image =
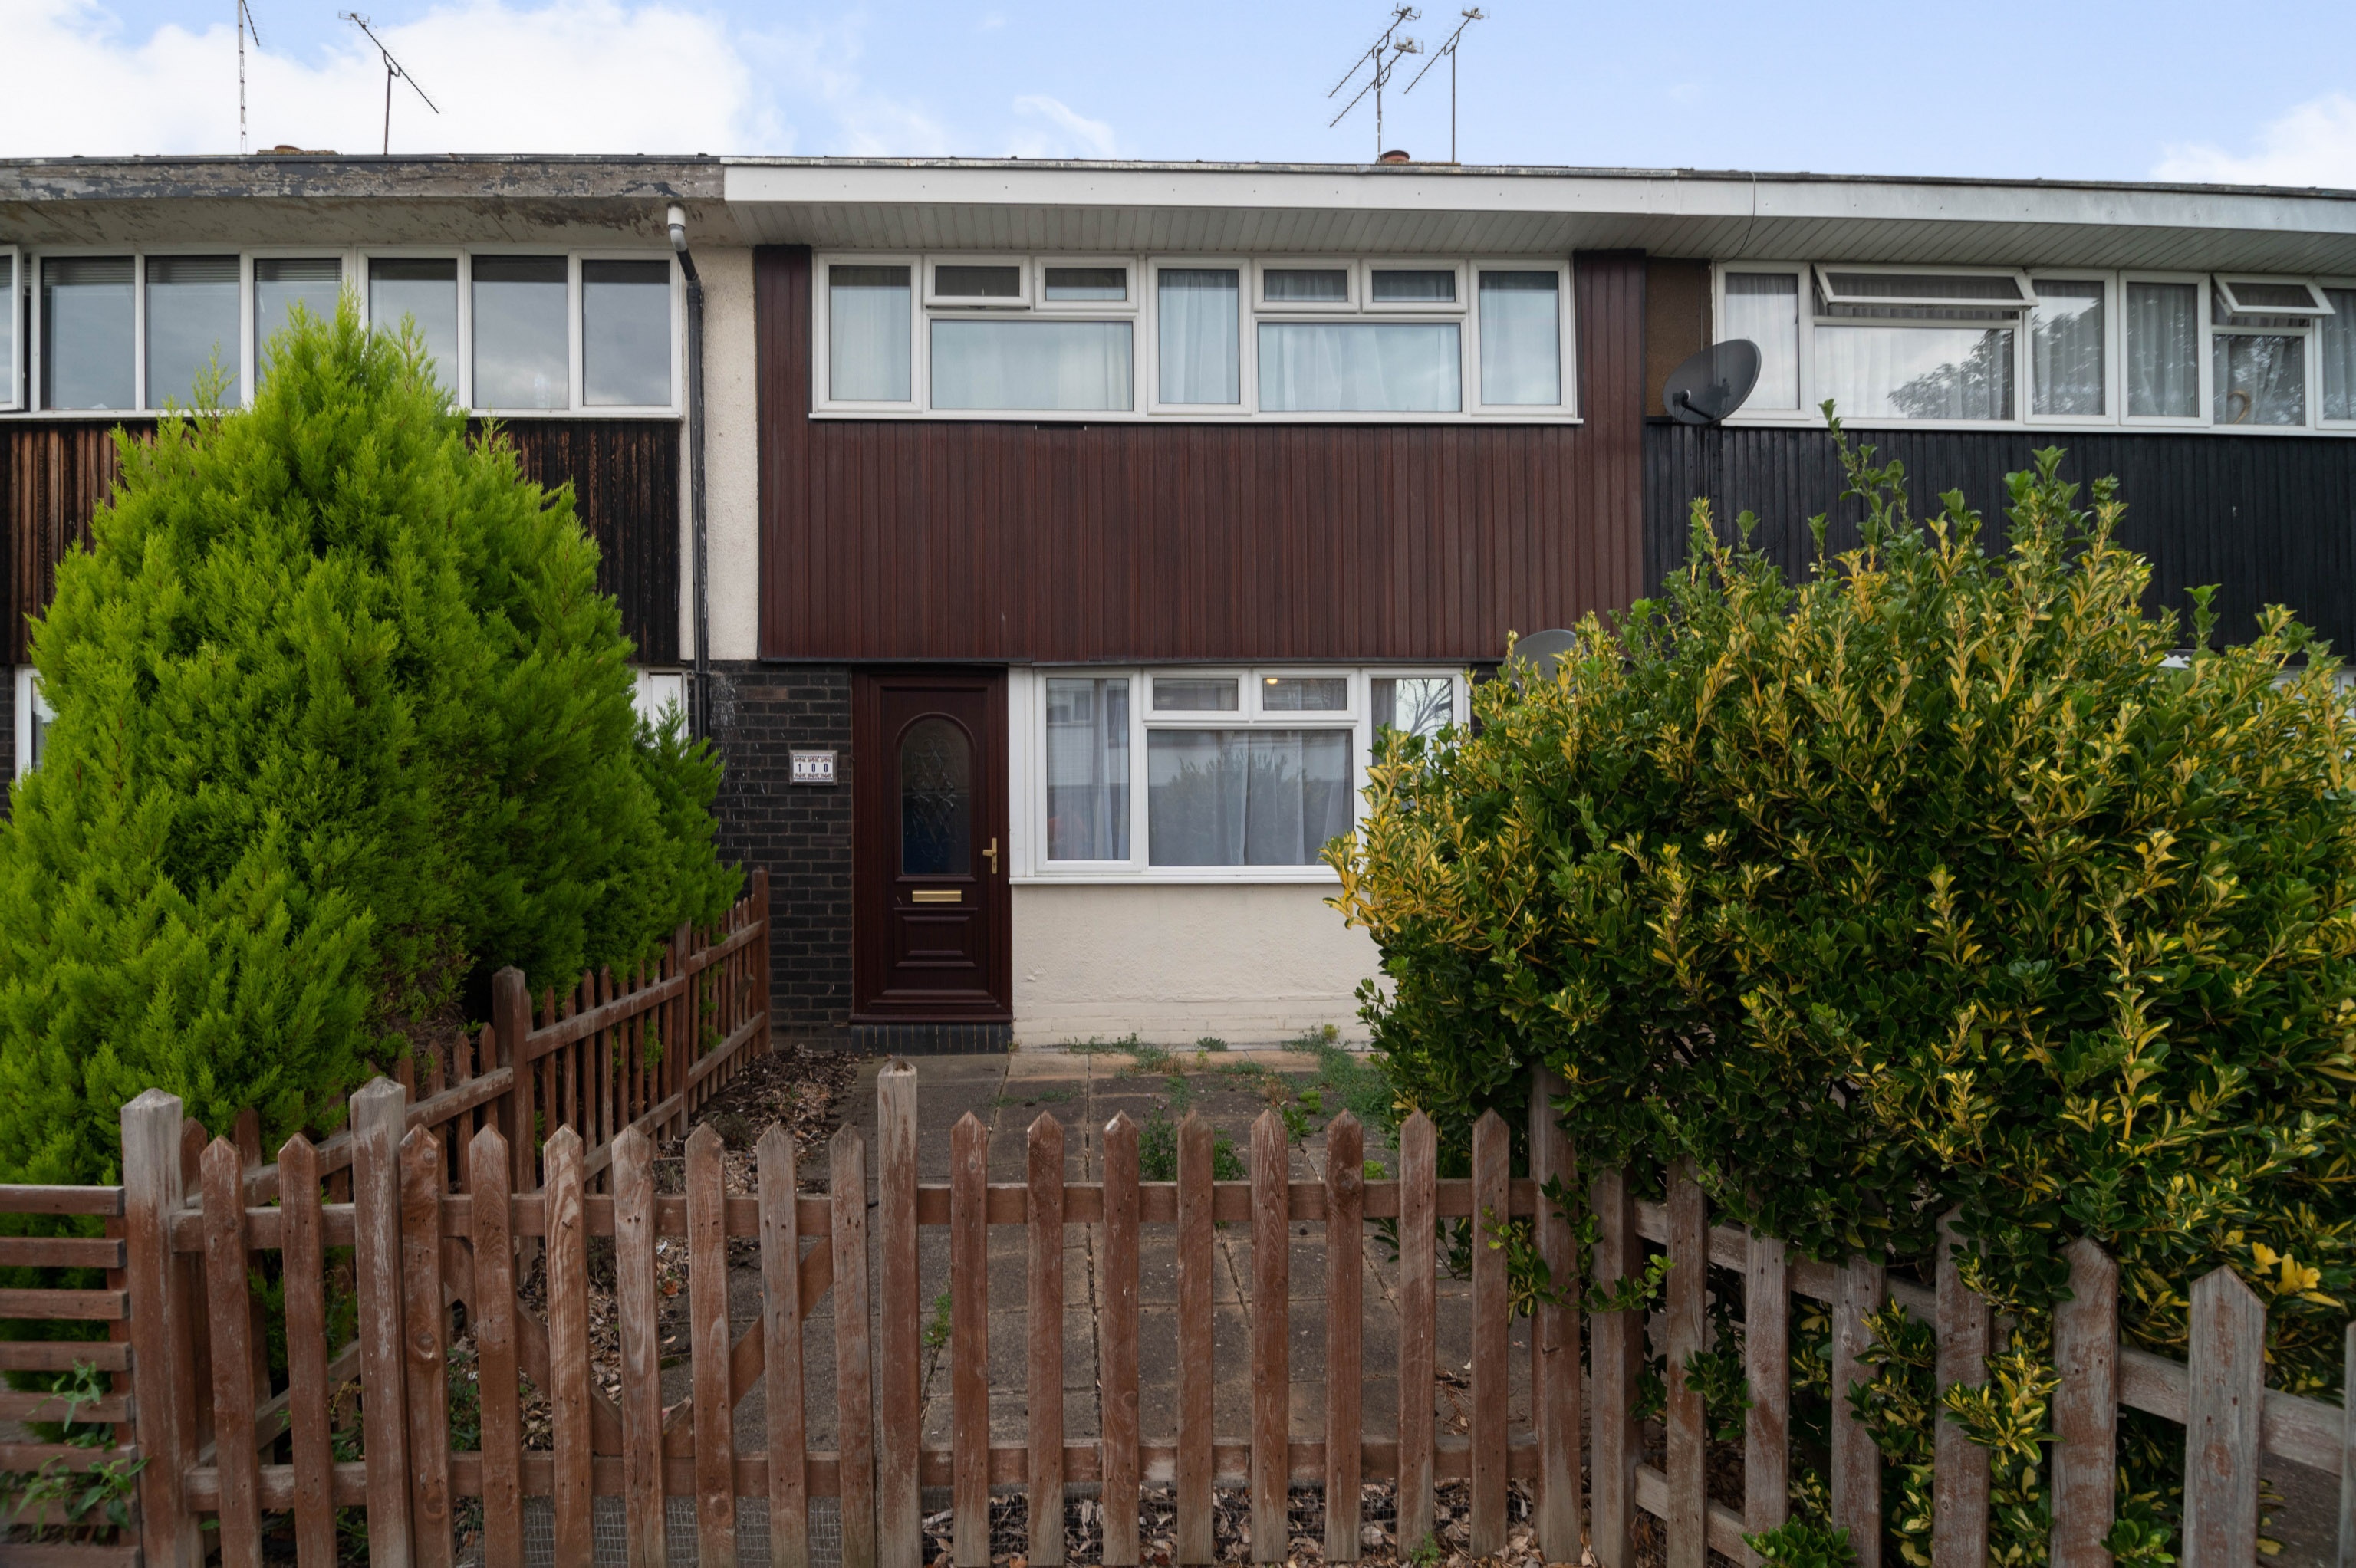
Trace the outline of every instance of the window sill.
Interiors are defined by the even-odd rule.
[[[1009,884],[1019,887],[1082,886],[1166,886],[1211,885],[1339,886],[1340,879],[1331,869],[1320,866],[1301,868],[1210,868],[1192,870],[1168,868],[1141,871],[1033,872],[1010,874]]]
[[[1914,421],[1842,417],[1842,427],[1847,431],[1969,432],[2036,435],[2110,434],[2257,435],[2289,437],[2344,437],[2356,435],[2356,424],[2329,423],[2298,426],[2228,425],[2156,420],[2119,420],[2098,421]],[[1760,430],[1772,429],[1825,431],[1829,428],[1821,418],[1742,418],[1738,415],[1722,421],[1725,428]]]
[[[898,409],[840,409],[816,407],[807,416],[813,421],[919,422],[977,422],[1076,424],[1370,425],[1460,426],[1519,425],[1578,426],[1584,422],[1581,416],[1568,413],[1483,411],[1469,413],[1216,413],[1199,411],[916,411]]]

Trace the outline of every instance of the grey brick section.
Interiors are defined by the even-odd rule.
[[[845,667],[776,666],[727,662],[713,665],[710,709],[712,734],[728,769],[716,804],[720,854],[746,867],[766,866],[771,878],[773,1027],[777,1040],[798,1039],[839,1050],[851,1047],[849,1016],[851,996],[851,678]],[[838,752],[838,782],[830,787],[789,784],[791,748],[832,748]]]

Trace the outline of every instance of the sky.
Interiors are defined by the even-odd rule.
[[[1611,6],[1486,0],[1461,43],[1455,153],[1462,162],[2015,177],[2193,180],[2356,187],[2356,5],[2341,0],[2236,5],[2019,0],[1901,5],[1813,0]],[[1378,151],[1371,100],[1328,124],[1358,85],[1326,94],[1388,18],[1387,0],[1197,0],[1190,6],[1052,0],[357,0],[434,108],[401,83],[390,113],[393,151],[678,153],[1361,161]],[[0,0],[0,156],[237,152],[236,0]],[[261,46],[248,45],[251,144],[376,152],[387,132],[380,57],[330,0],[249,0]],[[1387,91],[1381,143],[1434,160],[1450,155],[1449,62],[1405,94],[1407,81],[1458,25],[1460,0],[1440,0],[1404,29],[1424,45]]]

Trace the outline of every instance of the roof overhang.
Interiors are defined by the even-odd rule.
[[[1684,257],[2175,268],[2264,267],[2280,272],[2356,272],[2356,192],[2039,181],[1997,182],[1704,172],[1418,165],[1183,165],[943,160],[734,159],[725,161],[724,193],[737,227],[749,240],[848,249],[1043,250],[1145,252],[1558,254],[1589,249],[1633,249]]]

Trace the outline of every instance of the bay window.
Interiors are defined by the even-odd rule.
[[[1330,880],[1320,857],[1327,842],[1354,829],[1365,770],[1386,727],[1435,738],[1464,711],[1462,677],[1446,670],[1272,668],[1215,670],[1054,669],[1015,674],[1011,707],[1017,733],[1018,783],[1017,876],[1042,880]]]
[[[1717,270],[1715,338],[1748,338],[1762,349],[1761,379],[1733,422],[1814,421],[1824,400],[1852,423],[2090,427],[2159,425],[2248,432],[2343,431],[2356,424],[2356,281],[2253,275],[1949,267],[1738,263]]]
[[[817,417],[891,414],[965,418],[1086,415],[1130,419],[1426,421],[1478,418],[1558,421],[1571,417],[1569,267],[1552,259],[1491,261],[1462,258],[949,255],[819,255],[811,270]]]

